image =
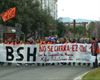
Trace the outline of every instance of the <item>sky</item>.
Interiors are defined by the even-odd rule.
[[[58,0],[58,17],[69,17],[75,19],[80,18],[87,19],[96,20],[100,20],[100,0]]]

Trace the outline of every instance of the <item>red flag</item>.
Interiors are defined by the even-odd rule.
[[[6,11],[0,15],[2,18],[4,22],[5,22],[10,19],[15,17],[16,13],[16,7],[12,7],[14,8],[11,8]]]

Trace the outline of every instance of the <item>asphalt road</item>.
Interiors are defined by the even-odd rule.
[[[76,77],[84,73],[84,72],[88,72],[86,71],[90,70],[90,67],[83,66],[85,67],[80,66],[76,66],[76,68],[74,65],[74,67],[66,65],[57,65],[41,66],[36,66],[32,65],[34,66],[19,66],[21,67],[13,66],[0,66],[0,80],[72,80]]]

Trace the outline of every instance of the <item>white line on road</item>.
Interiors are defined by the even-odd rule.
[[[75,78],[74,80],[82,80],[82,77],[88,73],[90,71],[86,72],[83,74]]]

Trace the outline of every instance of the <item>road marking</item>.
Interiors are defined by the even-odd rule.
[[[91,72],[89,71],[87,72],[86,72],[83,74],[75,78],[74,80],[82,80],[82,77],[88,73],[89,72]]]

